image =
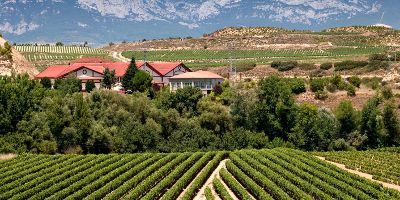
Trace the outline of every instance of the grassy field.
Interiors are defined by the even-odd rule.
[[[155,153],[107,155],[22,155],[6,161],[0,161],[0,199],[167,199],[193,199],[204,192],[203,188],[207,186],[213,190],[223,199],[229,199],[233,196],[243,199],[308,199],[400,199],[400,193],[394,190],[386,189],[381,185],[342,170],[309,154],[295,150],[283,149],[271,150],[245,150],[230,152],[218,152],[176,153],[165,154]]]
[[[276,60],[296,60],[301,61],[305,60],[338,59],[344,60],[345,59],[369,55],[375,53],[382,53],[388,48],[384,47],[370,47],[344,47],[328,49],[311,49],[293,50],[289,49],[285,50],[278,50],[274,49],[268,50],[182,50],[166,51],[162,50],[146,52],[146,60],[151,61],[181,61],[186,63],[190,66],[196,67],[211,66],[223,66],[228,64],[231,57],[236,62],[254,62],[258,64],[264,64]],[[137,59],[142,60],[145,56],[143,51],[127,51],[122,53],[123,56],[127,58],[135,57]]]

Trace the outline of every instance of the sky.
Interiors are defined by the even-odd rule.
[[[400,29],[400,0],[395,0],[0,0],[0,33],[8,40],[18,43],[54,43],[58,41],[73,44],[78,44],[86,41],[95,46],[106,44],[110,42],[131,41],[146,39],[155,39],[173,37],[199,37],[205,33],[209,33],[221,28],[233,26],[237,27],[246,26],[267,26],[306,30],[322,30],[326,28],[356,25],[370,25],[381,23],[389,25],[397,29]]]

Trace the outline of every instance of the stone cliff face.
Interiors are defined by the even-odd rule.
[[[19,74],[23,74],[27,73],[28,74],[30,78],[34,78],[35,75],[39,73],[35,66],[32,65],[29,61],[25,59],[25,57],[13,48],[12,51],[12,60],[10,60],[4,57],[0,57],[0,75],[10,75],[13,73]],[[6,40],[0,37],[0,45],[3,46],[6,41]]]

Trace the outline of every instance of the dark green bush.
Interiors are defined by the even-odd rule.
[[[291,89],[294,94],[300,94],[306,92],[306,89],[305,80],[301,78],[291,78],[287,79],[287,81]]]
[[[327,90],[331,93],[337,92],[335,91],[338,89],[336,85],[332,84],[328,84],[326,87]]]
[[[386,86],[382,87],[381,93],[383,98],[387,100],[388,99],[392,98],[394,95],[391,89],[392,88],[390,88]]]
[[[328,70],[332,68],[333,64],[334,63],[329,63],[331,62],[327,63],[323,63],[320,65],[320,69],[324,70]]]
[[[298,67],[298,62],[296,61],[274,61],[271,63],[271,67],[277,69],[279,70],[277,71],[288,71],[296,67]]]
[[[328,93],[326,91],[322,90],[315,92],[315,98],[319,100],[326,100],[328,97]]]
[[[369,87],[374,90],[375,90],[381,87],[382,83],[382,78],[376,77],[372,77],[374,78],[363,78],[361,79],[361,83],[368,87]]]
[[[357,76],[352,76],[348,78],[349,83],[353,85],[354,86],[359,88],[361,84],[361,79]]]
[[[361,68],[367,66],[368,64],[368,62],[366,61],[354,61],[346,60],[348,61],[344,61],[336,63],[335,64],[335,71],[340,71],[353,69],[357,68]]]
[[[349,84],[347,84],[346,91],[347,91],[347,95],[350,96],[355,96],[356,94],[356,89],[353,85]]]
[[[299,69],[306,71],[311,70],[313,70],[317,68],[315,65],[316,64],[310,63],[302,63],[298,65]]]
[[[326,79],[321,78],[317,78],[317,79],[314,78],[310,80],[310,85],[311,91],[315,92],[324,90],[325,86],[327,85],[327,83]]]
[[[256,63],[249,63],[245,62],[247,63],[238,63],[236,66],[236,71],[239,72],[243,72],[251,70],[255,68],[256,67]]]
[[[384,61],[371,61],[367,66],[367,67],[369,71],[373,71],[381,69],[388,69],[390,65],[389,64],[388,62]]]
[[[385,54],[371,54],[369,57],[369,61],[384,61],[388,60],[388,56]]]

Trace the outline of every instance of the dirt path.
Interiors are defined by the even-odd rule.
[[[112,54],[111,54],[114,59],[124,62],[130,62],[130,59],[126,58],[122,56],[121,52],[112,52]]]
[[[212,180],[213,182],[214,178],[218,178],[222,183],[225,187],[230,195],[234,200],[238,200],[238,199],[232,191],[227,186],[222,180],[219,175],[219,171],[223,168],[226,168],[226,161],[229,159],[224,159],[226,160],[222,160],[217,167],[210,176],[200,190],[194,199],[195,200],[202,200],[206,199],[205,196],[205,190],[207,186],[211,188],[213,194],[216,199],[220,199],[215,191],[215,190],[213,187]]]
[[[376,180],[372,178],[373,176],[369,174],[354,170],[346,168],[345,165],[338,163],[337,163],[330,161],[327,160],[323,157],[315,156],[318,158],[336,166],[351,173],[353,173],[365,178],[366,178],[375,182],[381,183],[383,186],[389,188],[394,189],[400,191],[400,186]]]
[[[17,156],[16,154],[0,154],[0,160],[4,160],[11,159]]]

